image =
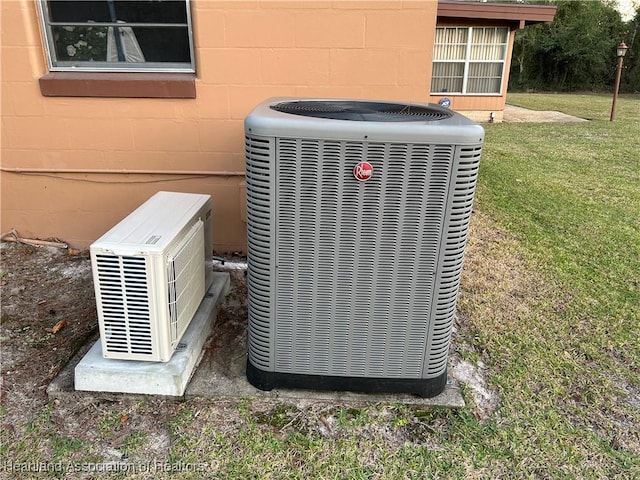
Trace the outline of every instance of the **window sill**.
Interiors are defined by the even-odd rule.
[[[190,73],[117,73],[73,72],[50,72],[39,79],[40,89],[43,96],[82,97],[149,98],[196,98],[195,81],[195,75]]]

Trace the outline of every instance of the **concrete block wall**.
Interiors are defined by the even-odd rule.
[[[36,0],[3,0],[0,4],[2,41],[1,232],[15,228],[23,236],[33,238],[59,238],[83,249],[159,189],[212,194],[214,206],[214,248],[221,252],[245,249],[243,119],[256,104],[271,96],[309,96],[380,99],[428,102],[437,1],[241,1],[191,0],[197,73],[195,99],[43,97],[37,81],[47,70]]]

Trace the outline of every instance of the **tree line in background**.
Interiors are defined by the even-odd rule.
[[[554,21],[550,24],[541,24],[527,27],[516,34],[510,73],[509,91],[611,91],[614,86],[617,65],[616,48],[622,40],[628,45],[620,87],[620,92],[632,93],[640,91],[640,6],[639,2],[632,20],[624,23],[611,0],[588,0],[566,1],[534,0],[525,3],[534,4],[555,4],[558,8]]]

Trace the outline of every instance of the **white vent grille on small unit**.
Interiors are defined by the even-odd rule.
[[[101,300],[104,329],[104,342],[108,353],[147,355],[153,354],[149,298],[147,279],[147,265],[144,257],[121,256],[100,254],[95,257],[98,278],[99,296]]]
[[[175,348],[178,342],[196,311],[204,294],[202,278],[204,278],[204,267],[199,254],[204,248],[203,222],[198,220],[169,256],[167,268],[169,307],[171,341],[171,348]]]

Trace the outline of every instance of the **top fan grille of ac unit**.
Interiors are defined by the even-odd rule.
[[[448,111],[419,105],[363,101],[307,100],[282,102],[271,106],[272,109],[280,112],[303,116],[330,119],[356,121],[389,122],[434,121],[443,120],[451,117],[452,113]]]

